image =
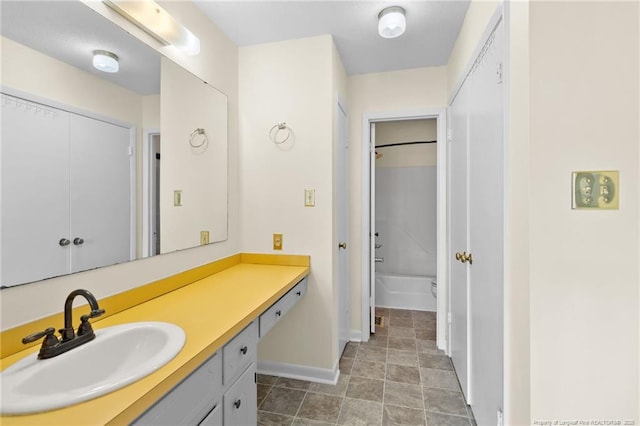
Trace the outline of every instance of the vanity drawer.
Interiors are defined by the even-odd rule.
[[[262,337],[295,305],[306,292],[307,288],[307,279],[306,277],[293,288],[283,296],[266,311],[261,315],[259,321],[260,331],[260,337]]]
[[[225,426],[245,426],[257,424],[257,396],[256,373],[256,364],[252,363],[243,373],[240,377],[225,393],[223,399],[223,414]]]
[[[225,386],[231,385],[250,363],[256,362],[257,356],[258,324],[254,321],[228,343],[223,347],[223,382]]]
[[[137,425],[197,425],[217,406],[221,406],[222,400],[222,357],[218,351],[203,364],[148,410],[132,424]]]

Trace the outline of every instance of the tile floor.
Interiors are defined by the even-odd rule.
[[[367,343],[348,343],[340,362],[340,377],[337,385],[328,385],[272,376],[258,375],[258,425],[387,425],[476,426],[470,409],[465,402],[449,358],[436,348],[435,340],[436,326],[436,313],[378,308],[376,314],[383,317],[384,323]]]

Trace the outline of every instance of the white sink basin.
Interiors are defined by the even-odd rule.
[[[105,328],[95,331],[96,339],[51,359],[37,360],[37,352],[19,361],[0,373],[0,415],[14,415],[41,412],[68,406],[98,397],[123,387],[148,375],[170,361],[183,347],[185,340],[185,333],[181,328],[172,324],[160,322],[139,322]]]

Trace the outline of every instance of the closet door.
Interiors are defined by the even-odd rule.
[[[1,137],[1,260],[1,286],[7,286],[39,280],[68,273],[70,246],[60,245],[60,239],[69,239],[68,166],[68,133],[69,113],[2,94]]]
[[[450,274],[450,311],[451,315],[450,334],[450,354],[464,394],[468,398],[468,365],[469,361],[468,324],[468,297],[469,285],[467,264],[460,261],[456,255],[467,251],[468,243],[468,202],[468,179],[467,171],[468,131],[469,85],[465,83],[449,108],[450,139],[448,156],[449,160],[450,204],[450,252],[449,256]]]
[[[503,393],[503,245],[504,209],[503,194],[504,181],[503,170],[503,103],[502,60],[503,45],[502,24],[500,24],[489,39],[482,60],[470,77],[472,100],[469,119],[469,249],[473,257],[473,264],[469,266],[470,282],[469,290],[470,378],[470,393],[469,400],[478,424],[496,424],[497,410],[502,409]]]
[[[130,210],[131,197],[130,190],[130,157],[129,153],[130,139],[129,130],[121,127],[71,113],[70,120],[70,215],[72,248],[71,271],[74,272],[124,262],[130,260],[131,229]]]

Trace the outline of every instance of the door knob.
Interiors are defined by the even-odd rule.
[[[71,241],[65,238],[63,238],[59,240],[59,245],[63,247],[68,246],[71,242]]]
[[[77,237],[73,239],[73,244],[77,246],[82,245],[84,242],[83,238]]]
[[[458,260],[462,262],[462,263],[466,263],[468,259],[467,260],[467,256],[466,252],[461,252],[463,253],[457,252],[455,256],[457,261]]]
[[[341,249],[345,249],[347,248],[347,244],[346,242],[342,242],[338,244],[338,247]]]
[[[470,263],[468,264],[473,264],[473,258],[471,253],[469,253],[469,254],[465,256],[465,261],[467,261]]]

